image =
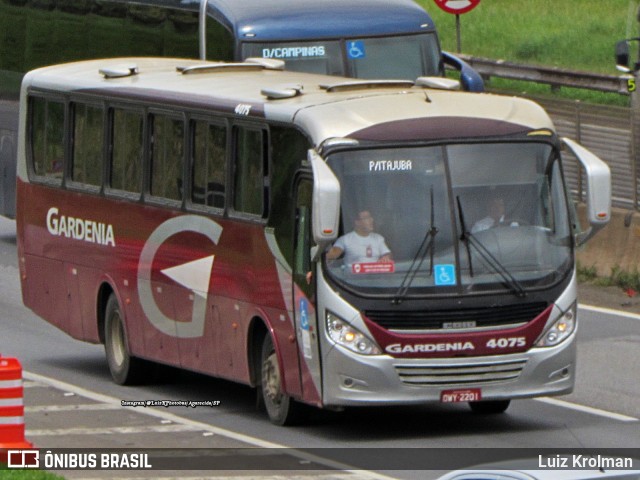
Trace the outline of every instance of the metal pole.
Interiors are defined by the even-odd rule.
[[[640,45],[638,54],[633,65],[632,78],[628,79],[627,88],[630,94],[631,118],[631,138],[632,136],[630,157],[631,163],[630,167],[632,172],[633,188],[632,197],[634,210],[638,211],[640,208],[638,202],[639,176],[638,167],[640,163],[637,158],[640,153],[640,92],[638,88],[638,82],[640,79],[638,68],[638,64],[640,61]],[[640,23],[640,6],[636,13],[636,20]]]
[[[199,52],[201,60],[206,60],[206,28],[207,8],[207,4],[208,0],[201,0],[200,4],[199,15]]]
[[[456,13],[456,28],[457,48],[457,53],[461,53],[461,32],[460,19],[460,15]]]

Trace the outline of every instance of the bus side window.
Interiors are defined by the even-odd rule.
[[[71,179],[75,182],[98,187],[102,184],[104,132],[104,108],[78,103],[72,104],[73,136],[72,162],[70,171]]]
[[[233,200],[233,207],[235,211],[261,216],[265,216],[265,202],[264,179],[265,155],[264,140],[266,133],[262,130],[243,127],[235,127],[235,134],[234,190]]]
[[[151,176],[150,195],[171,200],[180,201],[182,197],[181,186],[183,182],[183,171],[182,167],[184,154],[184,121],[180,119],[154,113],[152,117],[151,130],[151,153],[150,158]]]
[[[204,121],[193,121],[193,134],[192,187],[190,198],[192,203],[225,209],[226,176],[226,151],[227,131],[225,126],[212,124]]]
[[[111,119],[112,123],[111,154],[108,184],[110,188],[126,192],[141,193],[142,185],[143,145],[143,117],[142,113],[117,108],[112,110]]]
[[[30,160],[33,173],[37,176],[49,180],[54,180],[59,186],[62,182],[62,178],[64,155],[64,129],[65,107],[62,102],[32,96],[30,100],[30,116],[29,127],[30,135],[29,139],[31,156]]]

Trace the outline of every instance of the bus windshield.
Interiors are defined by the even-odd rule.
[[[353,38],[343,41],[333,40],[306,42],[244,43],[242,49],[242,58],[255,57],[273,58],[285,60],[287,70],[336,75],[342,75],[360,78],[386,78],[414,80],[421,76],[438,76],[442,74],[439,45],[435,33],[389,37]]]
[[[522,296],[527,289],[553,285],[571,272],[572,244],[569,214],[558,154],[548,143],[510,142],[357,150],[338,152],[328,156],[328,162],[341,182],[341,236],[334,244],[334,253],[325,256],[327,270],[333,279],[347,288],[365,294],[399,296],[456,293],[468,294],[493,291],[511,291]]]

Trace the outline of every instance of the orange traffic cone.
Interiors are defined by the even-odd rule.
[[[7,453],[9,449],[26,449],[33,448],[33,444],[25,440],[24,406],[23,399],[22,369],[18,360],[14,358],[10,358],[0,357],[0,461],[6,463]]]

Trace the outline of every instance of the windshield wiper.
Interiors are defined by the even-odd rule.
[[[473,277],[473,270],[471,260],[471,255],[470,246],[473,246],[479,253],[483,261],[499,275],[516,296],[520,297],[524,297],[526,293],[525,289],[509,271],[490,251],[486,246],[475,237],[471,232],[467,230],[464,220],[464,216],[459,196],[457,196],[458,211],[462,230],[462,234],[460,240],[464,242],[467,250],[468,260],[469,264],[470,276]]]
[[[426,233],[408,269],[392,302],[394,304],[400,304],[406,296],[407,293],[426,257],[427,253],[430,253],[430,258],[429,275],[433,274],[434,245],[435,237],[438,232],[438,228],[434,226],[434,195],[432,186],[430,193],[430,226]]]
[[[460,240],[464,242],[466,249],[470,276],[473,277],[474,276],[473,271],[472,259],[471,255],[469,238],[471,233],[467,230],[463,211],[461,204],[460,198],[458,195],[456,198],[457,202],[459,219],[461,227],[462,233]]]

